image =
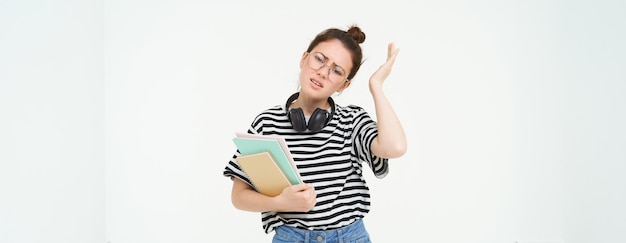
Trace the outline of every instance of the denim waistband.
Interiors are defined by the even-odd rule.
[[[283,225],[276,228],[276,237],[287,240],[322,243],[335,242],[350,242],[360,238],[370,239],[362,221],[359,219],[351,224],[337,229],[321,230],[307,230]]]

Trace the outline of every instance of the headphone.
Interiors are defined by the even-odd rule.
[[[320,131],[332,118],[335,112],[335,103],[331,97],[327,98],[331,108],[330,114],[327,110],[316,108],[309,119],[308,124],[301,108],[288,109],[290,105],[299,97],[299,93],[295,93],[290,96],[286,103],[285,108],[287,111],[287,116],[292,125],[295,130],[300,132],[308,130],[315,132]]]

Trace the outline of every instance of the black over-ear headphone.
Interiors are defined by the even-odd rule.
[[[305,118],[304,113],[301,108],[289,109],[289,106],[299,97],[299,93],[295,93],[290,96],[286,103],[285,109],[287,110],[287,116],[293,127],[297,131],[304,131],[308,129],[313,132],[320,131],[332,118],[334,114],[335,110],[335,105],[333,100],[330,96],[328,99],[331,109],[330,114],[327,110],[316,108],[309,119],[308,125]]]

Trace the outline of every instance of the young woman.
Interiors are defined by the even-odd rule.
[[[363,164],[367,165],[379,179],[388,173],[388,159],[402,156],[406,150],[406,139],[402,126],[381,87],[391,70],[399,51],[392,43],[388,45],[387,61],[369,78],[369,89],[374,102],[377,122],[362,108],[354,105],[343,106],[335,104],[331,96],[349,87],[362,62],[362,53],[360,45],[365,39],[365,35],[358,26],[351,26],[347,31],[331,28],[318,34],[301,57],[299,78],[300,90],[288,98],[285,104],[274,106],[257,115],[247,132],[253,134],[276,135],[284,137],[304,183],[285,188],[279,196],[269,197],[255,191],[250,181],[237,163],[238,150],[224,169],[223,175],[232,178],[232,203],[237,209],[261,213],[263,228],[266,233],[276,231],[272,242],[369,242],[369,236],[361,220],[370,211],[370,199],[369,190],[363,176]]]

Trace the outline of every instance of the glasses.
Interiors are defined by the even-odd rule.
[[[347,75],[346,71],[341,67],[334,64],[330,65],[327,64],[328,58],[321,53],[317,52],[313,53],[308,53],[307,61],[310,68],[317,71],[321,69],[325,66],[329,67],[327,76],[330,81],[334,83],[338,83],[343,81],[348,82]]]

